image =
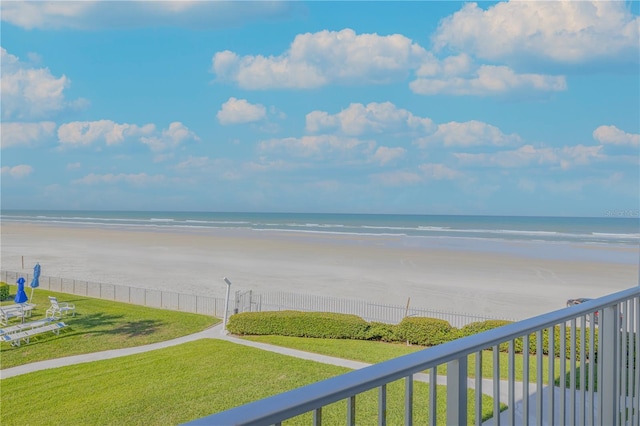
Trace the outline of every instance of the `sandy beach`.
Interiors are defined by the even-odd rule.
[[[2,270],[30,273],[36,261],[42,265],[42,275],[222,297],[226,288],[222,277],[230,277],[235,290],[252,290],[258,292],[282,291],[358,299],[405,306],[410,297],[410,306],[482,315],[521,319],[562,308],[567,298],[596,297],[631,287],[638,284],[638,264],[610,261],[620,254],[637,256],[637,249],[604,246],[579,247],[581,251],[592,253],[589,259],[547,256],[528,256],[516,243],[493,251],[468,249],[463,241],[452,247],[445,244],[429,246],[413,244],[411,239],[384,236],[310,235],[305,233],[218,229],[201,232],[131,229],[115,227],[111,229],[88,227],[3,223],[1,234]],[[553,250],[566,250],[556,245]]]

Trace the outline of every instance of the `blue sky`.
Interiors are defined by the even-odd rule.
[[[171,210],[606,216],[638,215],[640,154],[639,9],[637,2],[256,2],[2,2],[1,179],[2,209]]]

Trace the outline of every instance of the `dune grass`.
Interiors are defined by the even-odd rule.
[[[59,336],[48,333],[34,337],[29,344],[13,347],[7,342],[0,343],[0,361],[2,369],[38,361],[61,357],[143,345],[168,340],[201,331],[221,321],[210,316],[150,308],[136,305],[36,289],[32,303],[37,304],[31,317],[26,321],[44,318],[46,309],[50,306],[47,296],[55,296],[60,301],[74,303],[76,307],[76,317],[66,316],[61,319],[69,326],[61,331]],[[14,319],[9,325],[19,323]],[[11,300],[2,304],[12,304]]]
[[[126,357],[42,371],[2,380],[2,406],[0,421],[3,425],[96,424],[159,425],[178,424],[347,372],[346,368],[303,360],[213,339],[205,339],[177,346]],[[403,424],[404,380],[388,385],[388,424]],[[357,396],[357,417],[359,424],[377,424],[377,389]],[[414,383],[414,424],[427,424],[429,398],[428,384]],[[323,408],[323,420],[325,424],[344,424],[346,417],[346,402],[342,401]],[[445,389],[438,386],[437,397],[438,424],[445,424]],[[310,413],[283,423],[287,425],[310,425]],[[483,418],[491,417],[492,398],[484,397],[483,402]],[[470,390],[468,400],[472,403],[474,394]],[[469,424],[474,422],[472,409]]]

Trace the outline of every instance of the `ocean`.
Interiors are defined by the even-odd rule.
[[[636,217],[547,217],[432,215],[355,214],[271,213],[174,212],[88,211],[33,211],[3,210],[0,216],[2,222],[36,223],[54,225],[133,228],[202,231],[213,229],[243,229],[257,232],[268,231],[292,232],[314,234],[330,234],[363,235],[453,240],[459,239],[485,241],[569,243],[591,245],[609,245],[635,248],[640,244],[640,219]]]

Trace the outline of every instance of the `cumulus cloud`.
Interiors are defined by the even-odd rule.
[[[399,147],[391,148],[382,146],[377,149],[373,155],[372,159],[382,165],[392,162],[397,159],[403,158],[406,153],[406,149]]]
[[[463,173],[448,167],[443,164],[433,163],[427,163],[419,166],[419,168],[429,180],[452,180],[457,179],[464,176]]]
[[[364,141],[356,138],[344,137],[333,135],[320,135],[316,136],[305,136],[298,138],[293,137],[280,139],[274,139],[263,141],[258,145],[261,152],[284,152],[290,155],[301,157],[309,157],[319,159],[331,156],[343,157],[351,157],[359,155],[368,157],[372,155],[376,144],[372,141]]]
[[[33,172],[33,168],[28,165],[18,165],[13,167],[9,166],[3,166],[1,169],[1,174],[4,176],[9,176],[16,179],[20,179],[25,177],[29,175]]]
[[[367,83],[371,84],[386,83],[407,75],[408,70],[416,68],[430,55],[426,50],[405,36],[398,34],[383,36],[376,34],[356,34],[351,28],[338,31],[324,31],[297,35],[287,51],[278,56],[247,55],[242,57],[231,51],[216,52],[212,61],[212,69],[219,80],[236,82],[241,88],[249,89],[292,88],[315,88],[330,84]]]
[[[200,139],[197,135],[180,122],[172,122],[168,129],[163,130],[160,135],[151,136],[149,137],[145,136],[140,138],[141,142],[149,146],[151,150],[156,152],[174,148],[186,141],[190,140],[199,141]]]
[[[86,185],[95,185],[104,184],[111,185],[123,183],[139,186],[144,186],[150,184],[158,184],[163,183],[166,179],[164,175],[147,175],[146,173],[132,174],[94,174],[92,173],[80,179],[75,180],[71,183]]]
[[[2,101],[2,119],[26,120],[39,119],[51,116],[67,107],[81,105],[84,100],[70,102],[65,99],[64,90],[70,86],[70,80],[64,75],[57,77],[52,74],[48,68],[36,68],[20,61],[18,57],[10,54],[5,49],[0,47],[0,62],[2,66],[2,71],[0,79],[0,93]]]
[[[594,130],[593,135],[594,139],[604,144],[621,145],[627,145],[635,147],[640,146],[640,134],[627,133],[612,125],[610,126],[603,125]]]
[[[39,1],[35,2],[17,1],[9,1],[0,3],[2,21],[27,29],[63,29],[92,30],[106,28],[158,27],[180,27],[206,29],[224,28],[258,20],[266,20],[282,18],[290,15],[298,9],[297,5],[287,2],[261,2],[194,1],[130,2],[119,2],[117,8],[109,1]]]
[[[263,105],[250,103],[244,99],[238,99],[234,97],[230,97],[227,102],[222,105],[221,109],[217,114],[217,118],[222,125],[246,123],[263,120],[266,116],[266,109]]]
[[[440,143],[446,146],[477,146],[481,145],[492,146],[501,146],[519,144],[522,139],[516,134],[504,134],[499,128],[480,121],[473,120],[466,122],[451,122],[438,125],[437,130],[431,135],[418,139],[415,143],[420,147],[424,148],[430,144],[436,143]]]
[[[372,102],[365,106],[359,103],[353,103],[347,108],[336,114],[332,115],[324,111],[313,111],[306,116],[306,129],[310,132],[317,132],[338,129],[343,133],[349,135],[360,135],[368,133],[397,132],[416,132],[423,133],[431,129],[433,122],[428,118],[421,118],[402,108],[397,108],[392,102],[378,103]]]
[[[180,122],[172,122],[167,129],[157,132],[155,124],[147,124],[142,126],[126,123],[116,123],[110,120],[72,122],[63,124],[58,129],[58,138],[61,145],[67,147],[88,146],[92,144],[102,142],[108,146],[120,144],[129,139],[136,140],[148,146],[153,152],[158,152],[173,148],[188,140],[200,140],[197,135]]]
[[[1,146],[3,149],[13,146],[33,146],[38,143],[51,137],[55,134],[56,124],[53,122],[47,121],[45,122],[26,123],[16,122],[10,122],[0,123],[0,136]]]
[[[100,120],[98,121],[79,121],[62,124],[58,129],[58,137],[60,144],[68,146],[75,146],[90,145],[97,141],[102,141],[108,145],[112,145],[122,143],[126,138],[152,134],[155,130],[154,124],[148,124],[141,127],[134,124],[123,123],[123,124],[116,123],[110,120]]]
[[[433,38],[435,47],[439,49],[446,47],[454,50],[466,52],[483,59],[507,61],[516,60],[526,56],[546,59],[560,63],[575,64],[600,59],[629,61],[638,62],[640,18],[629,11],[625,2],[617,1],[512,1],[499,3],[484,10],[475,3],[468,3],[460,10],[442,21]]]
[[[567,169],[577,165],[588,165],[594,160],[605,158],[602,152],[602,146],[588,146],[580,145],[558,148],[544,147],[538,148],[531,145],[525,145],[515,150],[505,151],[501,151],[494,153],[455,153],[454,155],[461,163],[489,167],[512,168],[523,167],[533,165],[549,165],[558,166],[563,169]]]
[[[567,86],[565,77],[530,73],[520,74],[505,66],[482,65],[470,76],[462,76],[455,73],[463,70],[444,70],[434,77],[428,76],[435,70],[423,68],[417,72],[418,78],[410,83],[410,89],[415,93],[425,95],[447,94],[452,95],[471,95],[478,96],[499,95],[515,91],[553,92],[566,90]]]

